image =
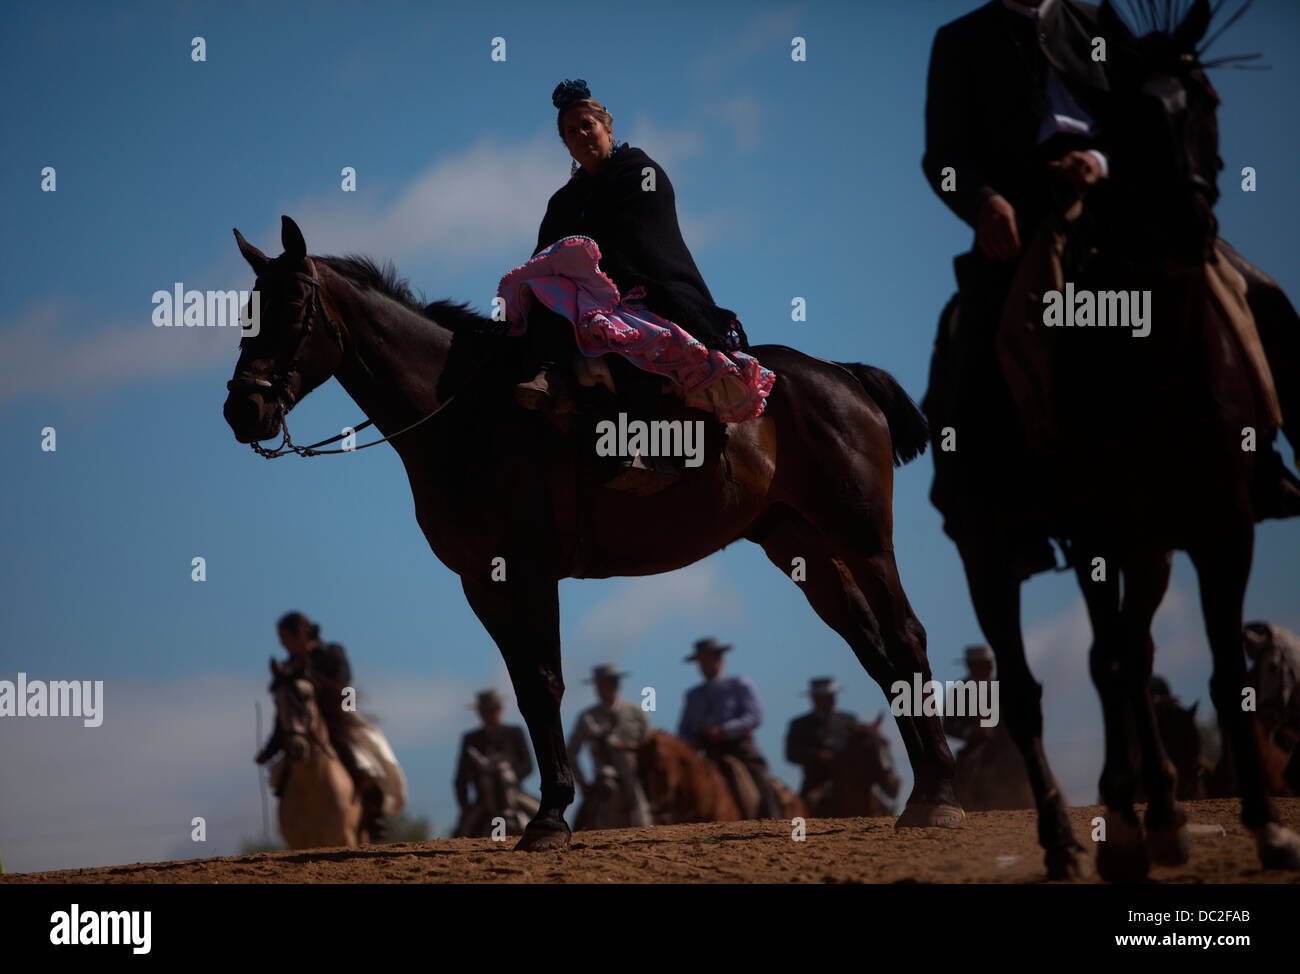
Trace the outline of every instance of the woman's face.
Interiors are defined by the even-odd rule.
[[[563,123],[564,141],[573,158],[589,173],[597,173],[609,158],[612,146],[612,134],[590,109],[575,109],[566,113]]]

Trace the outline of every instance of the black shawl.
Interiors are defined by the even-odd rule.
[[[614,153],[597,176],[580,170],[551,197],[540,230],[534,255],[565,236],[581,235],[593,238],[601,248],[600,266],[624,294],[636,285],[646,286],[646,307],[679,325],[708,348],[748,350],[748,343],[734,312],[716,305],[682,237],[675,206],[675,193],[666,172],[640,149],[625,144]],[[642,190],[646,169],[654,170],[654,191]]]

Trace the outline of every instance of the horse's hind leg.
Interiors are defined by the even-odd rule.
[[[895,681],[904,681],[910,688],[913,673],[921,672],[926,680],[931,675],[925,655],[925,633],[903,598],[891,554],[887,553],[876,569],[880,584],[896,593],[897,602],[882,613],[893,629],[905,629],[901,632],[883,629],[875,604],[863,593],[847,560],[835,554],[824,535],[793,510],[787,510],[771,519],[759,541],[771,561],[788,575],[796,558],[803,559],[807,576],[796,582],[818,615],[849,644],[868,673],[888,696]],[[937,716],[896,716],[896,722],[915,775],[915,787],[899,823],[923,826],[952,826],[964,817],[952,787],[954,763]]]
[[[920,674],[923,685],[931,679],[932,673],[928,659],[926,632],[910,605],[902,586],[893,551],[883,551],[872,554],[847,553],[844,558],[851,571],[856,587],[866,601],[885,645],[889,668],[889,694],[897,681],[905,682],[911,692],[913,674]],[[956,794],[954,781],[956,766],[939,717],[916,714],[898,721],[909,720],[919,743],[921,758],[913,761],[915,784],[903,813],[896,822],[896,827],[922,827],[957,824],[965,818]]]
[[[1078,878],[1090,870],[1089,860],[1072,832],[1061,791],[1051,771],[1042,746],[1041,685],[1035,681],[1027,663],[1020,621],[1020,581],[1005,558],[993,553],[1001,551],[997,539],[990,537],[976,543],[958,543],[977,621],[995,655],[1000,697],[1011,737],[1021,753],[1037,807],[1039,843],[1044,850],[1048,879]]]
[[[1261,756],[1256,742],[1254,712],[1242,709],[1242,689],[1248,685],[1242,643],[1242,609],[1253,549],[1253,524],[1247,523],[1218,544],[1199,547],[1189,552],[1197,570],[1202,606],[1214,662],[1210,694],[1218,715],[1225,749],[1231,748],[1236,764],[1242,800],[1242,823],[1255,833],[1260,861],[1265,868],[1300,869],[1300,836],[1280,824],[1275,806],[1269,797]]]

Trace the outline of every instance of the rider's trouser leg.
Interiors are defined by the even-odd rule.
[[[731,755],[739,759],[749,771],[759,796],[758,818],[782,818],[783,811],[770,780],[768,768],[766,762],[751,739],[743,738],[736,741],[727,742],[709,749],[709,756],[723,768],[728,767],[720,759],[725,755]]]
[[[1247,298],[1274,381],[1284,421],[1283,431],[1297,452],[1297,463],[1300,463],[1300,316],[1277,282],[1244,258],[1223,241],[1219,241],[1221,251],[1244,277],[1247,285]]]

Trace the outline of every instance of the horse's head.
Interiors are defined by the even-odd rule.
[[[850,733],[850,746],[856,753],[867,775],[867,780],[875,785],[889,798],[897,797],[902,783],[892,761],[888,740],[880,730],[883,719],[883,712],[873,722],[856,724]]]
[[[279,664],[273,657],[270,662],[272,677],[269,690],[277,706],[277,719],[285,738],[284,748],[289,759],[297,761],[307,756],[309,743],[321,741],[322,723],[316,703],[314,687],[308,679],[296,673],[292,666]]]
[[[660,731],[651,734],[637,749],[637,768],[646,797],[656,821],[669,821],[674,800],[679,790],[683,769],[682,762],[673,760],[674,740],[668,733]]]
[[[1152,30],[1137,38],[1107,0],[1099,14],[1100,31],[1107,40],[1111,97],[1108,124],[1115,144],[1111,174],[1125,232],[1136,231],[1129,239],[1141,241],[1155,256],[1186,265],[1198,265],[1212,255],[1218,228],[1213,209],[1219,197],[1218,174],[1222,167],[1216,113],[1220,101],[1204,70],[1197,49],[1213,14],[1208,0],[1197,0],[1177,23],[1161,22],[1161,11],[1170,9],[1167,4],[1131,0],[1129,6],[1145,12]]]
[[[1172,697],[1162,697],[1153,701],[1153,707],[1157,720],[1158,732],[1167,755],[1176,769],[1179,785],[1179,797],[1196,797],[1194,792],[1199,772],[1201,752],[1200,732],[1196,722],[1196,718],[1199,702],[1184,708]]]
[[[236,228],[234,232],[241,253],[256,273],[255,293],[258,304],[259,333],[241,340],[241,348],[223,412],[239,443],[263,441],[279,433],[285,416],[297,402],[333,375],[343,358],[342,321],[325,306],[315,263],[307,255],[304,237],[295,222],[285,215],[282,219],[282,254],[273,260],[247,242]]]

